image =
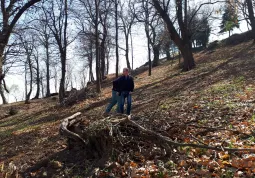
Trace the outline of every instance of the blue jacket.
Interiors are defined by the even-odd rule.
[[[119,92],[125,91],[132,92],[133,92],[134,88],[134,82],[132,77],[130,76],[124,77],[126,76],[122,76],[117,79],[119,88]]]

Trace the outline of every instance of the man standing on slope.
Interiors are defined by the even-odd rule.
[[[113,106],[117,104],[117,110],[116,108],[117,113],[120,113],[120,107],[119,109],[120,103],[119,88],[119,86],[118,79],[117,79],[113,81],[112,96],[111,100],[109,104],[106,109],[106,110],[104,114],[105,116],[109,115],[110,112]]]
[[[131,111],[131,107],[132,99],[131,95],[134,89],[134,83],[133,79],[129,74],[129,70],[128,68],[124,68],[123,70],[123,74],[118,80],[119,88],[120,94],[119,92],[120,98],[120,111],[123,115],[124,111],[124,106],[126,98],[127,100],[127,115],[130,115]]]

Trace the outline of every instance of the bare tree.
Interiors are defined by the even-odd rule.
[[[109,18],[112,7],[112,5],[113,5],[111,0],[110,1],[106,1],[106,0],[102,3],[101,7],[100,14],[99,12],[100,23],[102,27],[102,31],[101,36],[102,36],[100,40],[100,60],[101,64],[100,65],[101,75],[101,79],[103,79],[105,74],[106,74],[106,59],[107,43],[107,39],[109,36],[110,21]]]
[[[62,0],[58,1],[50,1],[47,7],[44,6],[43,8],[48,26],[50,29],[56,41],[60,55],[61,63],[61,77],[59,89],[59,102],[62,103],[64,99],[65,95],[65,86],[66,70],[67,50],[67,46],[69,45],[67,37],[68,16],[68,7],[67,0],[62,1]],[[56,13],[56,9],[57,7],[58,11]]]
[[[166,24],[172,40],[173,40],[180,50],[184,60],[183,70],[186,71],[193,69],[195,66],[195,64],[192,52],[191,38],[188,27],[187,8],[187,0],[176,0],[176,16],[181,33],[181,35],[179,35],[175,26],[173,20],[171,20],[168,13],[168,9],[170,2],[170,0],[161,2],[157,0],[152,0],[154,6]],[[193,19],[192,17],[191,20]]]
[[[3,66],[4,52],[7,45],[12,32],[16,24],[19,20],[22,15],[26,11],[32,6],[36,3],[40,1],[41,0],[32,0],[28,1],[22,0],[18,1],[10,0],[12,1],[6,0],[1,0],[0,3],[1,9],[0,13],[2,21],[0,23],[0,87],[1,85],[5,75],[3,73]]]
[[[26,59],[24,62],[25,68],[25,103],[28,104],[29,104],[29,102],[33,87],[33,59],[32,59],[34,51],[35,46],[34,41],[35,43],[34,36],[30,36],[25,32],[21,32],[17,35],[19,35],[20,44],[21,46],[24,50],[24,52]],[[29,77],[29,80],[26,78]],[[28,90],[28,86],[29,84],[29,88]]]
[[[129,38],[131,31],[131,29],[135,22],[135,16],[133,12],[132,14],[132,11],[131,6],[132,8],[131,0],[129,0],[128,3],[129,4],[124,3],[121,5],[120,18],[122,22],[122,26],[121,26],[124,33],[125,39],[125,56],[126,60],[127,68],[131,69],[131,67],[129,57]],[[127,5],[127,8],[124,7]]]
[[[40,16],[38,20],[33,25],[33,29],[35,30],[35,34],[37,37],[39,41],[44,48],[45,52],[45,59],[44,59],[46,70],[46,97],[49,97],[50,95],[50,67],[51,63],[50,60],[50,56],[51,52],[50,51],[50,47],[51,45],[50,40],[52,37],[52,33],[48,26],[48,23],[45,18],[44,14],[40,14]]]
[[[143,23],[145,28],[145,32],[147,39],[148,56],[149,62],[148,60],[149,70],[149,77],[151,74],[151,70],[152,66],[157,66],[159,63],[159,53],[161,45],[161,41],[159,37],[161,32],[159,29],[161,29],[163,25],[163,23],[161,22],[159,17],[157,13],[154,9],[149,3],[148,1],[141,1],[139,6],[135,10],[135,6],[133,9],[135,16],[138,22]],[[153,62],[152,64],[151,55],[151,46],[153,50],[154,58]]]

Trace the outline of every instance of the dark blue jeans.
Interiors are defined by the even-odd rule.
[[[116,110],[118,114],[120,111],[119,107],[120,105],[120,96],[117,95],[117,91],[112,90],[112,97],[110,102],[108,106],[107,107],[105,112],[108,113],[111,111],[112,107],[117,104],[117,109]]]
[[[121,101],[120,110],[123,115],[124,111],[124,106],[126,98],[127,100],[127,110],[126,114],[129,115],[130,115],[131,111],[131,106],[132,100],[131,93],[130,95],[128,91],[124,91],[122,92],[121,93]]]

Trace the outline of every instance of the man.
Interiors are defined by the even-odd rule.
[[[123,71],[123,75],[118,79],[120,100],[120,111],[123,115],[124,111],[124,106],[126,98],[127,100],[127,115],[130,115],[131,111],[131,107],[132,99],[131,95],[134,89],[134,83],[133,79],[129,74],[129,70],[128,68],[124,68]]]
[[[119,109],[120,104],[118,103],[120,103],[119,88],[118,79],[117,79],[113,81],[112,96],[111,100],[108,106],[107,107],[105,112],[104,115],[108,115],[113,107],[117,104],[117,110],[116,108],[117,113],[120,113],[120,107]]]

